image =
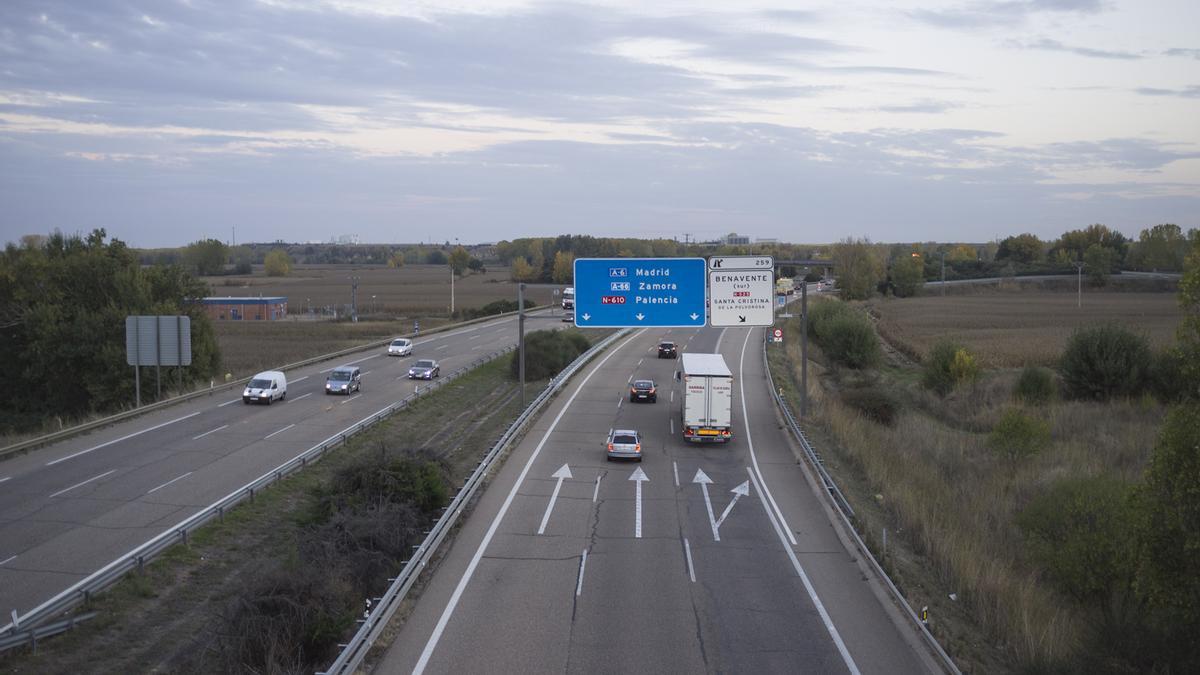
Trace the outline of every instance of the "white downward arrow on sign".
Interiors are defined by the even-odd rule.
[[[650,480],[639,466],[628,479],[636,482],[635,530],[635,538],[641,538],[642,526],[641,528],[642,516],[642,482]]]
[[[543,535],[562,485],[564,479],[573,478],[568,465],[564,464],[560,469],[555,472],[552,477],[558,479],[547,506],[537,534]]]
[[[693,321],[697,319],[699,315],[697,313],[693,312],[690,316],[690,317]]]
[[[644,319],[644,314],[643,314],[639,312],[635,317],[640,321]]]
[[[590,320],[590,314],[588,313],[586,313],[582,315],[582,317],[585,321]]]

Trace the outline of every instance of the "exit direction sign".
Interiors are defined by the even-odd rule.
[[[701,258],[579,258],[574,261],[575,325],[581,327],[705,327],[705,260]]]
[[[715,256],[709,259],[708,280],[711,308],[710,325],[723,327],[738,326],[771,326],[774,322],[773,299],[775,295],[773,258],[769,256]]]

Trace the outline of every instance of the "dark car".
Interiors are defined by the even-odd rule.
[[[408,371],[408,379],[423,379],[430,380],[440,376],[440,366],[436,360],[428,359],[423,359],[414,362]]]
[[[656,387],[654,381],[650,380],[634,380],[631,385],[629,397],[631,402],[641,401],[656,402]]]
[[[670,341],[661,341],[658,346],[658,358],[669,358],[673,359],[677,357],[677,349],[675,343]]]

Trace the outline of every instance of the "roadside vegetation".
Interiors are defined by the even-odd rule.
[[[249,673],[316,672],[326,667],[352,632],[369,599],[380,596],[437,517],[496,437],[520,413],[519,392],[508,359],[497,359],[431,393],[303,471],[273,487],[196,534],[187,546],[178,546],[93,600],[88,609],[100,611],[100,616],[59,637],[39,643],[36,654],[18,650],[0,656],[0,670],[38,672],[214,672]],[[562,331],[551,341],[534,341],[526,354],[535,363],[552,359],[568,345],[586,347],[589,341],[576,331]]]
[[[929,607],[931,628],[965,672],[1195,672],[1200,666],[1200,556],[1200,403],[1200,292],[1200,244],[1192,254],[1172,313],[1148,293],[1085,297],[1085,321],[1075,319],[1073,293],[1068,312],[1051,293],[1019,295],[1004,291],[968,298],[979,303],[979,313],[956,313],[964,299],[952,297],[872,302],[886,357],[864,368],[842,356],[860,337],[828,332],[829,316],[866,316],[867,306],[830,299],[811,303],[810,354],[817,377],[811,378],[808,429],[859,515],[858,527],[915,607]],[[771,348],[771,365],[793,404],[800,379],[799,318],[791,319],[783,351]],[[1130,319],[1117,296],[1127,296],[1157,317],[1152,326]],[[1162,337],[1163,327],[1183,316],[1176,340]],[[1055,336],[1042,341],[1027,339],[1038,323]],[[1023,306],[1023,320],[1005,315],[1007,304]],[[889,532],[887,552],[882,549],[883,529]],[[915,331],[927,322],[937,328]],[[1007,303],[988,314],[996,301]]]

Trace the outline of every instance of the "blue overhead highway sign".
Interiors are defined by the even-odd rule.
[[[580,327],[702,327],[706,325],[705,308],[706,262],[701,258],[582,258],[574,260],[574,285],[576,293],[575,324]]]

